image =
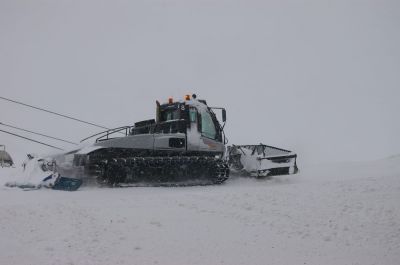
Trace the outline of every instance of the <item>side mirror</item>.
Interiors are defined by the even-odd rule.
[[[226,110],[224,109],[222,109],[222,118],[223,122],[226,122]]]

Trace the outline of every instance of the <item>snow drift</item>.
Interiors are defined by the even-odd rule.
[[[23,192],[18,189],[0,188],[0,199],[1,222],[0,229],[0,263],[6,264],[208,264],[375,264],[398,265],[400,260],[400,156],[373,162],[349,163],[304,167],[298,175],[282,176],[264,180],[245,178],[231,178],[222,186],[171,188],[82,188],[74,193],[46,190]],[[11,168],[0,172],[0,180],[10,174]]]

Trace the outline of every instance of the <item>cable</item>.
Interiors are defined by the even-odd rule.
[[[0,131],[14,136],[21,138],[37,143],[47,146],[60,150],[64,151],[64,149],[59,148],[45,143],[34,140],[33,139],[22,136],[9,132],[5,131],[0,129]]]
[[[59,116],[69,119],[73,120],[90,125],[101,128],[109,130],[109,128],[89,122],[85,121],[69,116],[58,113],[45,109],[34,106],[17,101],[3,97],[0,96],[0,100],[1,99],[11,102],[28,107],[35,109],[53,114]]]
[[[52,139],[64,142],[75,145],[79,145],[78,144],[70,141],[58,138],[43,134],[28,130],[17,127],[0,122],[0,126],[1,125],[15,129],[23,131],[34,134],[38,135]]]

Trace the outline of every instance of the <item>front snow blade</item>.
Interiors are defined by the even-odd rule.
[[[296,174],[298,171],[296,160],[298,155],[288,150],[262,144],[258,145],[234,145],[228,147],[228,158],[230,167],[233,172],[249,175],[253,177],[262,177],[278,175]]]

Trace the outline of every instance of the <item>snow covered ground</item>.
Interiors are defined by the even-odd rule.
[[[78,192],[68,192],[43,189],[28,191],[0,186],[0,264],[211,264],[378,264],[395,265],[400,264],[400,156],[378,161],[317,166],[302,168],[298,175],[278,177],[267,180],[258,180],[247,178],[233,178],[221,186],[171,188],[105,188],[83,187]],[[0,179],[3,184],[17,169],[0,169]]]

